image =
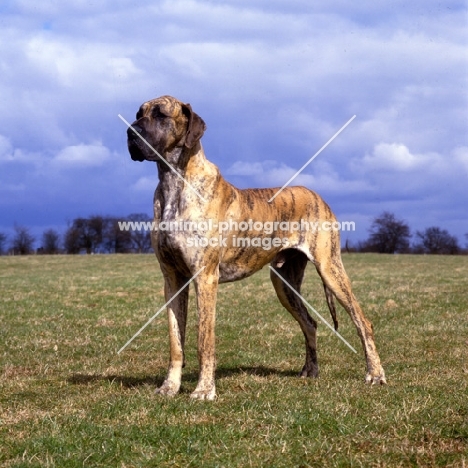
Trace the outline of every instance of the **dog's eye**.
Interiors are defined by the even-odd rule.
[[[143,113],[144,112],[140,109],[137,113],[136,116],[136,120],[138,120],[142,117]]]

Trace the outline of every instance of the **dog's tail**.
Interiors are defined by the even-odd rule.
[[[338,330],[338,321],[337,319],[335,305],[333,292],[327,287],[325,283],[323,283],[325,293],[327,302],[333,321],[335,330]]]

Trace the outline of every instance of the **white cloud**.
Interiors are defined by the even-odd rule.
[[[89,93],[96,99],[99,95],[113,80],[126,81],[137,78],[140,72],[133,62],[131,58],[118,55],[124,50],[116,50],[116,47],[105,44],[94,44],[85,39],[80,39],[72,41],[67,37],[55,37],[48,34],[41,33],[30,38],[25,47],[25,53],[28,60],[40,74],[44,75],[51,84],[67,89],[71,88]]]
[[[466,191],[466,178],[468,167],[468,154],[466,147],[453,149],[444,154],[435,152],[417,153],[401,143],[379,143],[373,148],[372,152],[361,157],[354,158],[348,163],[349,171],[348,176],[356,180],[366,180],[371,192],[379,196],[381,200],[393,201],[406,200],[409,206],[411,200],[418,200],[421,206],[421,210],[427,210],[429,205],[444,205],[451,199],[454,207],[458,204],[461,194]]]
[[[79,168],[98,167],[110,161],[111,155],[110,150],[100,143],[95,144],[88,145],[82,144],[70,146],[63,149],[56,155],[52,161],[53,165],[63,168],[69,168],[74,169]]]
[[[240,187],[243,188],[254,186],[259,187],[281,187],[292,177],[296,175],[300,167],[295,168],[291,167],[286,164],[273,161],[268,161],[252,163],[241,161],[236,161],[224,174],[228,177],[234,178]],[[344,180],[340,176],[328,163],[313,161],[308,167],[301,172],[290,182],[289,186],[305,186],[315,191],[330,193],[342,192],[351,193],[361,192],[368,189],[365,184],[358,180]]]
[[[373,152],[364,156],[358,164],[363,166],[366,170],[389,170],[397,172],[399,171],[406,172],[421,168],[427,162],[427,158],[422,155],[417,155],[411,154],[408,148],[404,144],[390,143],[380,143],[375,146]]]
[[[7,171],[18,164],[25,165],[25,164],[35,168],[40,165],[44,157],[41,153],[30,151],[18,148],[14,148],[10,140],[4,136],[0,134],[0,164],[4,163],[3,171]]]
[[[374,173],[380,171],[420,174],[421,176],[430,174],[442,177],[445,175],[452,175],[454,171],[458,171],[458,168],[453,163],[455,159],[453,150],[447,155],[439,154],[435,152],[419,153],[414,153],[405,145],[398,143],[378,143],[374,148],[371,154],[366,154],[363,158],[352,161],[351,165],[356,170]]]
[[[467,174],[468,176],[468,147],[464,146],[465,147],[457,147],[453,152],[455,160]]]
[[[258,162],[254,163],[251,163],[243,161],[236,161],[226,172],[227,175],[242,176],[252,176],[263,175],[264,169],[263,163]]]

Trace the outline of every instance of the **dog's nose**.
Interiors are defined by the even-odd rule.
[[[138,125],[139,124],[133,123],[127,130],[127,135],[129,139],[133,139],[138,138],[138,135],[136,134],[142,135],[143,131],[143,128]]]

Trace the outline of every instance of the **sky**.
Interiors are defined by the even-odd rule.
[[[356,232],[342,233],[342,241],[366,240],[371,221],[385,209],[408,223],[413,232],[437,225],[456,235],[464,247],[468,230],[468,81],[468,21],[466,1],[398,0],[390,2],[330,0],[324,3],[307,0],[178,0],[145,2],[130,0],[1,0],[0,13],[0,231],[11,236],[13,225],[29,226],[39,245],[43,231],[52,227],[62,233],[73,218],[97,214],[124,217],[132,213],[152,213],[152,199],[157,180],[156,164],[131,161],[126,144],[126,127],[117,114],[132,122],[141,103],[164,94],[189,103],[208,125],[202,141],[208,159],[217,164],[225,178],[238,187],[280,187],[354,115],[356,119],[294,180],[293,185],[304,185],[322,195],[341,221],[355,221]]]

